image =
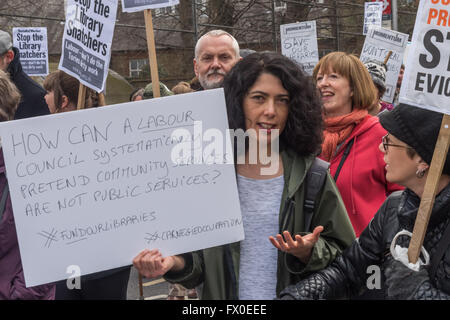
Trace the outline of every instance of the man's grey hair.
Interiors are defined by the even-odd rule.
[[[208,36],[215,37],[219,37],[225,35],[229,36],[232,40],[232,46],[235,53],[236,58],[240,58],[240,53],[239,45],[236,39],[229,33],[223,30],[217,29],[216,30],[212,30],[208,32],[199,38],[196,44],[195,49],[195,59],[198,59],[200,44],[202,40]]]

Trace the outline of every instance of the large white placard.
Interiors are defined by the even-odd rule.
[[[68,0],[66,20],[62,42],[62,54],[58,68],[75,77],[83,84],[101,93],[104,89],[109,67],[113,34],[116,20],[117,8],[117,0],[102,0],[94,1]]]
[[[382,27],[383,2],[365,2],[364,18],[363,31],[363,35],[366,35],[368,31],[370,26]]]
[[[122,0],[122,11],[125,12],[134,12],[141,11],[147,9],[154,9],[172,6],[179,4],[179,0]]]
[[[394,98],[397,81],[403,59],[404,52],[408,41],[408,35],[398,32],[382,28],[374,27],[370,27],[359,59],[363,62],[370,60],[375,60],[383,63],[389,51],[393,51],[387,63],[386,84],[386,91],[381,100],[392,103]]]
[[[317,40],[316,21],[306,21],[304,22],[281,25],[280,28],[280,32],[282,48],[282,54],[290,58],[300,64],[305,72],[311,75],[315,66],[319,60]]]
[[[450,32],[449,27],[450,5],[449,1],[439,0],[421,0],[419,5],[412,39],[412,43],[409,49],[405,67],[405,73],[403,79],[398,101],[431,110],[437,111],[443,113],[450,114]]]
[[[47,28],[43,27],[37,28],[13,28],[13,43],[15,47],[19,49],[20,56],[20,60],[23,70],[27,75],[34,76],[45,76],[49,74],[48,51]]]
[[[131,264],[133,258],[144,248],[159,248],[164,256],[182,253],[242,240],[244,236],[229,134],[225,134],[228,127],[223,88],[201,92],[57,114],[2,123],[0,130],[26,284],[32,286],[68,278],[67,268],[72,265],[80,266],[82,275]],[[184,137],[173,137],[172,133],[184,129]],[[191,153],[179,151],[190,149]]]

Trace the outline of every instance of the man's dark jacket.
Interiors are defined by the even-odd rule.
[[[22,98],[15,114],[15,119],[20,119],[49,114],[49,110],[44,98],[46,92],[41,86],[34,81],[23,71],[19,56],[19,50],[13,46],[14,58],[7,70],[13,83],[16,85],[22,96]]]

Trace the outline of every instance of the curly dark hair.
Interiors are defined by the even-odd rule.
[[[250,89],[262,73],[267,73],[279,78],[283,86],[289,93],[289,109],[286,125],[280,136],[280,148],[288,148],[302,156],[315,155],[319,154],[323,138],[323,127],[322,106],[315,87],[309,76],[303,72],[297,64],[288,58],[280,54],[272,52],[259,52],[249,55],[235,65],[225,78],[223,83],[225,94],[229,124],[230,129],[239,129],[246,130],[243,102]]]

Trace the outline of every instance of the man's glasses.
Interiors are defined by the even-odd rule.
[[[406,145],[400,145],[388,143],[390,142],[389,138],[389,134],[386,134],[386,135],[382,137],[382,142],[384,151],[387,152],[389,146],[396,147],[400,147],[410,149],[414,149]]]

